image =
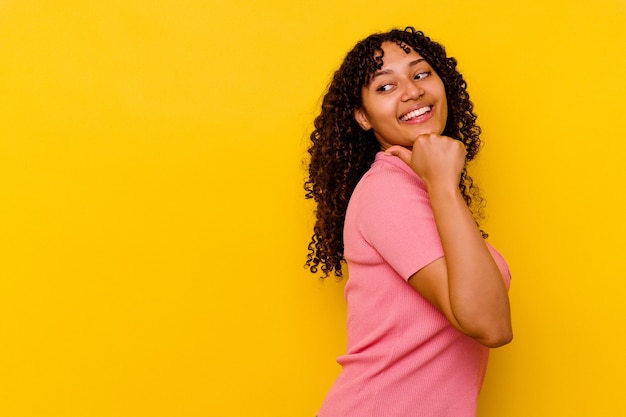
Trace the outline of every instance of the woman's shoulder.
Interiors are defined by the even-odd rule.
[[[366,172],[357,186],[357,189],[375,189],[382,193],[395,191],[399,188],[407,187],[426,190],[425,184],[410,167],[397,157],[379,152],[369,170]]]
[[[395,156],[384,155],[381,151],[370,168],[358,183],[350,199],[350,206],[358,206],[360,210],[391,211],[398,210],[398,206],[429,205],[428,193],[424,183],[407,165]]]

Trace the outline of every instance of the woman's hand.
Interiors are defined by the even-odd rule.
[[[429,188],[438,185],[445,185],[458,187],[459,179],[465,163],[466,150],[464,144],[460,141],[433,133],[419,135],[416,139],[411,150],[398,145],[391,146],[384,152],[387,154],[397,156],[408,165],[419,175]]]

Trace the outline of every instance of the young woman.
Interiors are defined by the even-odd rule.
[[[479,130],[463,77],[456,69],[456,59],[447,56],[442,46],[411,27],[368,36],[349,52],[329,86],[311,136],[309,177],[305,185],[308,197],[317,201],[316,221],[306,267],[342,278],[342,262],[346,260],[349,279],[344,290],[348,306],[348,345],[346,354],[337,359],[343,369],[322,405],[317,417],[475,417],[477,400],[484,377],[489,349],[509,343],[512,335],[508,289],[510,275],[504,259],[484,239],[488,236],[478,228],[483,200],[467,171],[467,163],[475,157],[480,147]]]

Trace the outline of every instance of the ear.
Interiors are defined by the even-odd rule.
[[[368,120],[366,115],[362,108],[359,108],[355,109],[354,114],[355,119],[362,129],[367,131],[371,129],[372,127]]]

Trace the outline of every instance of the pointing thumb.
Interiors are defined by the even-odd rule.
[[[385,150],[385,155],[391,155],[395,156],[399,158],[409,166],[411,161],[412,155],[412,151],[404,147],[397,145],[393,145]]]

